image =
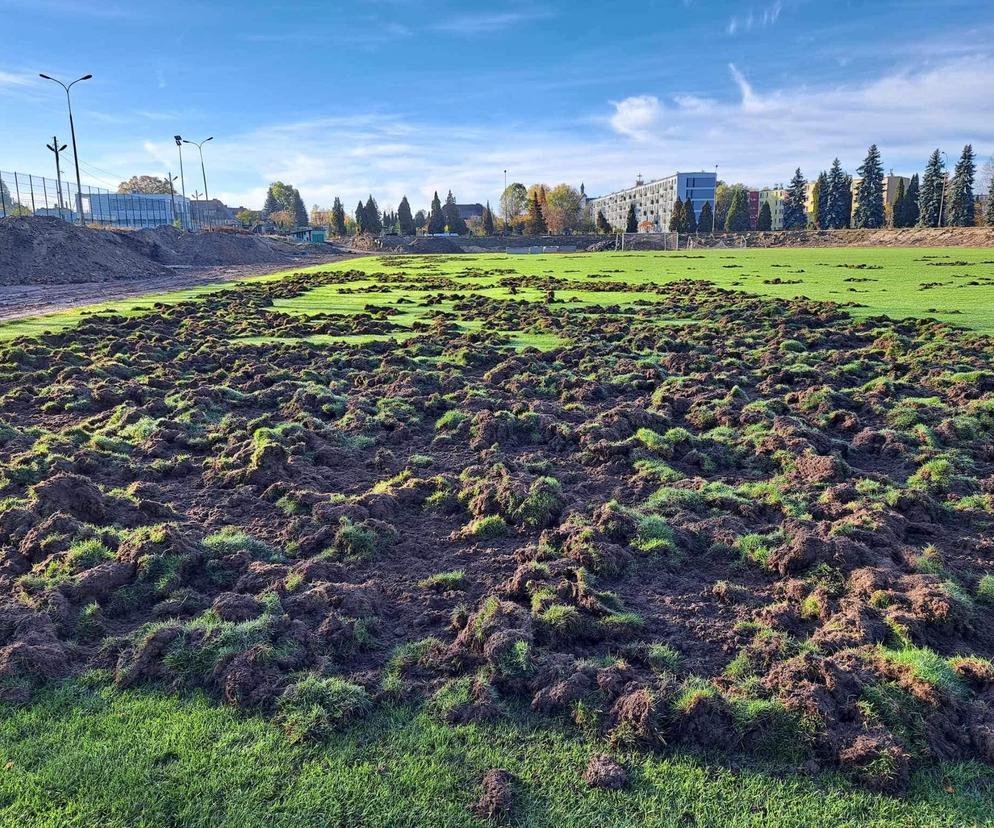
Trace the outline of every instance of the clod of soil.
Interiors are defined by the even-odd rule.
[[[483,793],[472,809],[473,813],[481,819],[496,820],[508,813],[513,805],[513,791],[514,777],[510,772],[500,769],[491,769],[486,772],[481,783]]]
[[[593,755],[583,775],[583,779],[589,787],[611,790],[619,790],[626,787],[629,783],[629,772],[609,755],[601,753]]]

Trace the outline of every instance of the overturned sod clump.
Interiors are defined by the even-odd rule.
[[[269,712],[294,739],[319,739],[385,703],[410,700],[454,723],[498,719],[518,704],[604,735],[618,749],[695,745],[772,757],[804,767],[841,767],[874,788],[900,790],[914,764],[933,759],[994,759],[994,341],[931,321],[853,320],[835,305],[756,298],[694,282],[639,288],[645,301],[625,307],[556,299],[572,285],[561,277],[502,274],[514,291],[508,300],[473,292],[473,261],[459,280],[435,273],[436,260],[411,259],[406,272],[375,279],[380,293],[402,292],[424,312],[414,323],[397,321],[397,305],[368,303],[358,312],[291,315],[278,307],[315,289],[349,291],[369,276],[349,271],[300,274],[129,317],[98,316],[62,333],[12,341],[0,350],[0,697],[22,702],[46,681],[86,672],[128,687],[144,684],[207,692],[228,703]],[[606,757],[587,773],[591,786],[623,787],[626,773]]]

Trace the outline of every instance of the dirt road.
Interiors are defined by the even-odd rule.
[[[66,310],[82,306],[199,286],[300,268],[352,258],[352,254],[340,255],[313,255],[301,256],[280,264],[275,263],[204,268],[175,268],[173,273],[167,276],[133,280],[121,280],[58,285],[36,284],[0,286],[0,322]]]

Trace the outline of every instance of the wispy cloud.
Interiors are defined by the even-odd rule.
[[[8,71],[0,70],[0,88],[24,87],[32,85],[36,82],[36,76],[25,73],[12,72]]]
[[[547,9],[531,9],[526,10],[490,13],[486,12],[457,15],[444,19],[429,27],[435,31],[470,36],[490,34],[516,26],[552,17],[553,13]]]
[[[759,28],[766,28],[777,23],[783,11],[783,0],[777,0],[771,4],[758,10],[751,8],[746,14],[732,16],[729,20],[726,29],[727,34],[733,36],[741,32],[747,33]]]
[[[627,98],[613,103],[615,111],[610,120],[612,128],[620,134],[638,141],[645,141],[650,140],[653,134],[659,127],[662,120],[664,109],[658,98],[651,95],[641,95]]]

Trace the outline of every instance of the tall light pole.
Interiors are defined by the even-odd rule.
[[[171,208],[171,223],[175,222],[177,217],[175,205],[174,192],[174,188],[173,184],[177,176],[173,176],[170,169],[167,173],[166,179],[168,182],[170,190]]]
[[[57,176],[58,200],[58,207],[61,212],[64,207],[61,185],[61,176],[60,153],[66,149],[65,143],[60,146],[57,136],[53,136],[53,143],[45,146],[50,150],[54,152]]]
[[[182,146],[183,140],[180,134],[173,137],[178,148],[180,168],[181,192],[185,203],[186,200],[185,185],[185,179],[182,155]],[[181,221],[181,226],[182,224],[186,230],[187,221]]]
[[[504,236],[508,235],[508,215],[507,182],[507,170],[504,168],[504,190],[502,194],[502,200],[504,203],[504,219],[505,217]]]
[[[942,193],[939,210],[937,227],[941,228],[942,226],[943,211],[945,202],[946,184],[948,176],[948,156],[943,150],[941,153],[944,159],[943,180]]]
[[[57,83],[62,86],[66,93],[73,149],[77,187],[77,209],[79,217],[79,224],[85,225],[82,208],[81,187],[79,167],[78,154],[71,103],[70,90],[72,86],[79,82],[88,80],[92,78],[92,74],[85,75],[71,82],[68,86],[62,82],[45,74],[40,73],[40,77]]]
[[[202,149],[202,145],[214,139],[212,136],[198,143],[198,142],[183,139],[183,142],[197,147],[200,155],[202,170],[202,174],[204,187],[205,215],[207,214],[207,207],[206,203],[209,199],[203,155]]]

